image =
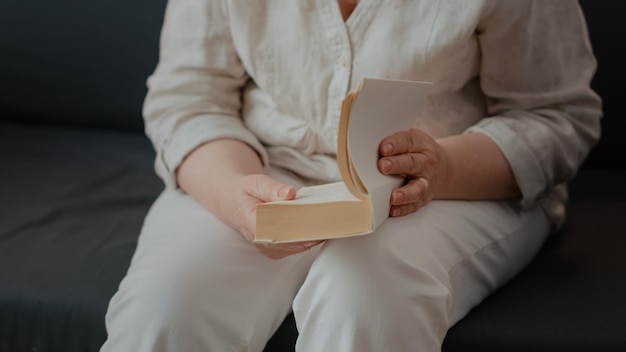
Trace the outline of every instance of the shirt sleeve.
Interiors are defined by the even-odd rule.
[[[231,138],[243,141],[256,150],[263,162],[267,164],[267,154],[260,142],[243,124],[241,116],[242,90],[248,79],[246,72],[236,52],[230,32],[225,5],[218,1],[192,0],[170,0],[167,6],[161,36],[159,64],[148,81],[148,93],[144,102],[143,113],[146,133],[152,142],[157,154],[155,162],[156,173],[164,180],[166,186],[177,187],[175,172],[185,156],[202,144],[216,139]]]
[[[478,37],[482,57],[480,71],[481,86],[486,96],[488,116],[466,132],[481,132],[492,138],[502,151],[509,163],[522,194],[522,206],[527,207],[533,206],[537,200],[548,194],[555,185],[572,179],[600,135],[601,99],[590,89],[590,82],[597,66],[589,41],[586,25],[580,8],[575,0],[501,0],[490,14],[483,20],[478,29]]]

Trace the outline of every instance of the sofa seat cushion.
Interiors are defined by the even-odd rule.
[[[0,197],[3,203],[0,215],[0,351],[97,351],[105,338],[104,317],[108,302],[125,274],[134,250],[144,215],[161,188],[161,183],[154,174],[152,167],[153,151],[144,135],[85,129],[62,129],[39,125],[23,125],[0,122]]]
[[[469,350],[476,351],[527,351],[540,352],[557,351],[580,352],[594,351],[599,352],[626,351],[626,267],[624,263],[626,244],[626,169],[596,170],[583,169],[571,186],[572,198],[568,208],[568,220],[563,230],[551,237],[532,263],[518,276],[487,299],[450,330],[444,344],[444,352]]]

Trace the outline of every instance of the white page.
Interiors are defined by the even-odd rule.
[[[303,187],[297,190],[296,199],[284,201],[275,201],[271,204],[313,204],[337,201],[361,201],[352,195],[343,182],[335,182],[332,183]]]
[[[410,129],[415,121],[421,103],[430,91],[431,84],[425,82],[364,79],[361,89],[352,105],[348,125],[348,148],[350,157],[358,174],[368,191],[372,204],[372,213],[373,228],[378,227],[388,216],[390,208],[389,199],[391,191],[402,184],[403,178],[384,175],[378,171],[377,162],[379,157],[378,148],[382,139],[394,133]]]

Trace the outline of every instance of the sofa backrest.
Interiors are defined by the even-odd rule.
[[[623,105],[626,99],[624,87],[626,83],[626,68],[624,64],[626,60],[626,22],[623,17],[626,12],[626,1],[612,0],[579,0],[589,27],[590,37],[598,63],[598,69],[591,85],[603,99],[604,117],[602,121],[602,137],[599,143],[592,151],[585,164],[588,167],[613,168],[626,169],[626,118]]]
[[[146,91],[145,80],[155,67],[158,57],[159,36],[166,0],[112,0],[104,1],[46,0],[0,0],[0,119],[12,119],[138,130],[142,130],[141,107]],[[626,168],[626,119],[622,117],[622,92],[626,76],[624,66],[626,59],[626,22],[621,18],[626,12],[626,1],[610,0],[580,0],[589,25],[591,39],[599,62],[598,72],[592,84],[604,100],[603,138],[585,164],[596,167],[615,167]]]
[[[0,118],[122,129],[142,130],[141,108],[146,91],[146,78],[153,71],[157,61],[159,36],[166,0],[109,0],[105,1],[47,0],[0,0]]]

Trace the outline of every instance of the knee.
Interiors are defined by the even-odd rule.
[[[218,297],[225,294],[213,285],[208,285],[197,277],[200,273],[192,273],[179,270],[131,271],[123,281],[118,292],[112,297],[106,317],[106,322],[108,337],[102,351],[177,351],[247,349],[250,343],[249,327],[232,317],[237,315],[216,303]]]
[[[404,343],[409,346],[440,345],[448,326],[448,316],[451,305],[450,292],[446,284],[431,272],[431,263],[419,261],[406,261],[388,251],[368,250],[368,245],[362,246],[359,240],[346,239],[327,243],[316,260],[294,303],[294,312],[301,330],[301,338],[304,344],[308,333],[314,336],[340,334],[347,336],[352,335],[354,340],[365,341],[372,346],[383,346],[393,341],[393,345]]]
[[[166,346],[175,344],[171,337],[178,331],[187,331],[186,314],[193,311],[192,307],[193,303],[185,295],[178,285],[164,277],[158,277],[151,275],[141,275],[130,273],[122,282],[119,289],[110,302],[106,316],[106,324],[108,336],[106,346],[112,351],[119,349],[141,351],[169,350]]]

